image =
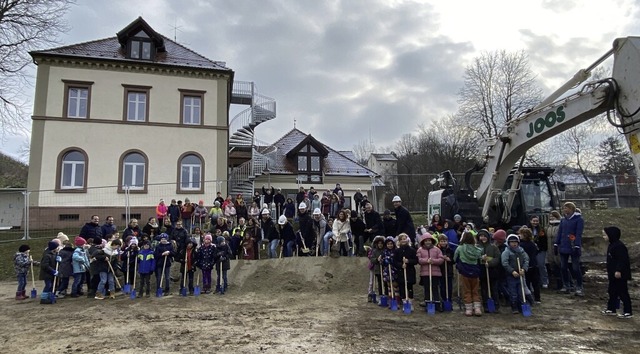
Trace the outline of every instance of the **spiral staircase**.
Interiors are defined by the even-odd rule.
[[[276,103],[274,99],[257,93],[254,82],[234,81],[231,97],[231,104],[247,105],[249,107],[237,114],[229,123],[229,164],[230,168],[228,186],[229,194],[233,195],[242,194],[245,200],[250,200],[255,189],[254,182],[256,177],[262,175],[269,164],[268,154],[258,152],[255,136],[255,128],[260,124],[276,118]]]

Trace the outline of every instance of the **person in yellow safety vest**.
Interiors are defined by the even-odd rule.
[[[246,226],[245,219],[241,217],[238,221],[238,225],[232,230],[231,239],[229,245],[231,249],[234,259],[239,255],[239,249],[246,230]]]

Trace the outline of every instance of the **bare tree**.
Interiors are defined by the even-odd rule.
[[[24,128],[26,102],[24,97],[28,97],[25,91],[31,88],[30,79],[25,69],[32,61],[29,55],[29,51],[56,43],[56,38],[61,32],[65,32],[67,28],[64,16],[73,0],[0,0],[0,134],[12,133]]]
[[[564,137],[560,140],[560,149],[565,152],[566,156],[565,165],[577,168],[584,180],[592,196],[595,192],[594,182],[590,179],[588,175],[594,172],[596,165],[597,158],[596,151],[596,144],[593,143],[592,138],[594,134],[593,125],[580,125],[569,130],[561,135]]]
[[[474,59],[472,64],[465,70],[464,85],[459,94],[459,100],[460,106],[457,115],[461,123],[484,138],[495,137],[506,123],[524,113],[537,104],[541,100],[542,92],[535,82],[535,78],[529,66],[528,58],[524,51],[512,53],[504,51],[486,52]]]
[[[353,152],[356,158],[356,161],[361,164],[366,165],[371,153],[376,152],[376,148],[374,144],[369,140],[360,140],[357,144],[353,146]]]

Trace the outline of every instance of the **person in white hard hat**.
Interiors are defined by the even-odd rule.
[[[415,245],[416,232],[411,215],[408,209],[402,206],[402,201],[400,196],[395,195],[392,200],[394,206],[396,219],[396,232],[394,236],[398,236],[399,234],[404,233],[408,235],[411,241],[411,245]]]
[[[319,250],[322,243],[323,237],[326,232],[326,226],[327,224],[323,214],[321,212],[320,208],[315,208],[313,212],[313,233],[315,236],[315,243],[312,248],[315,250],[315,255],[318,256],[321,251]]]
[[[298,249],[301,250],[304,248],[310,247],[313,243],[315,238],[313,231],[313,221],[307,209],[307,204],[303,202],[298,205],[298,220],[300,237],[296,238]],[[306,256],[310,254],[308,253],[304,254],[300,253],[299,256],[303,255]]]
[[[284,253],[284,257],[291,257],[293,253],[293,248],[295,244],[295,236],[293,228],[284,215],[281,215],[278,220],[278,224],[277,231],[279,238],[282,242],[281,254]],[[275,247],[273,242],[272,242],[269,248],[273,247],[273,251],[274,253],[278,243],[279,242],[275,242]]]

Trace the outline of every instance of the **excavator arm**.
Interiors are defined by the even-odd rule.
[[[637,176],[640,176],[640,115],[637,115],[640,105],[640,37],[628,37],[615,40],[613,48],[587,69],[581,70],[567,83],[530,112],[508,123],[488,147],[485,173],[475,195],[482,206],[482,216],[485,222],[499,221],[489,219],[490,211],[501,213],[501,222],[508,222],[511,216],[510,211],[523,177],[519,170],[514,173],[512,182],[506,192],[503,188],[516,162],[524,157],[528,149],[539,143],[608,111],[616,110],[618,120],[610,119],[611,123],[618,127],[625,135],[631,150]],[[613,53],[614,63],[613,78],[587,84],[578,92],[556,101],[556,99],[588,78],[589,72]]]

